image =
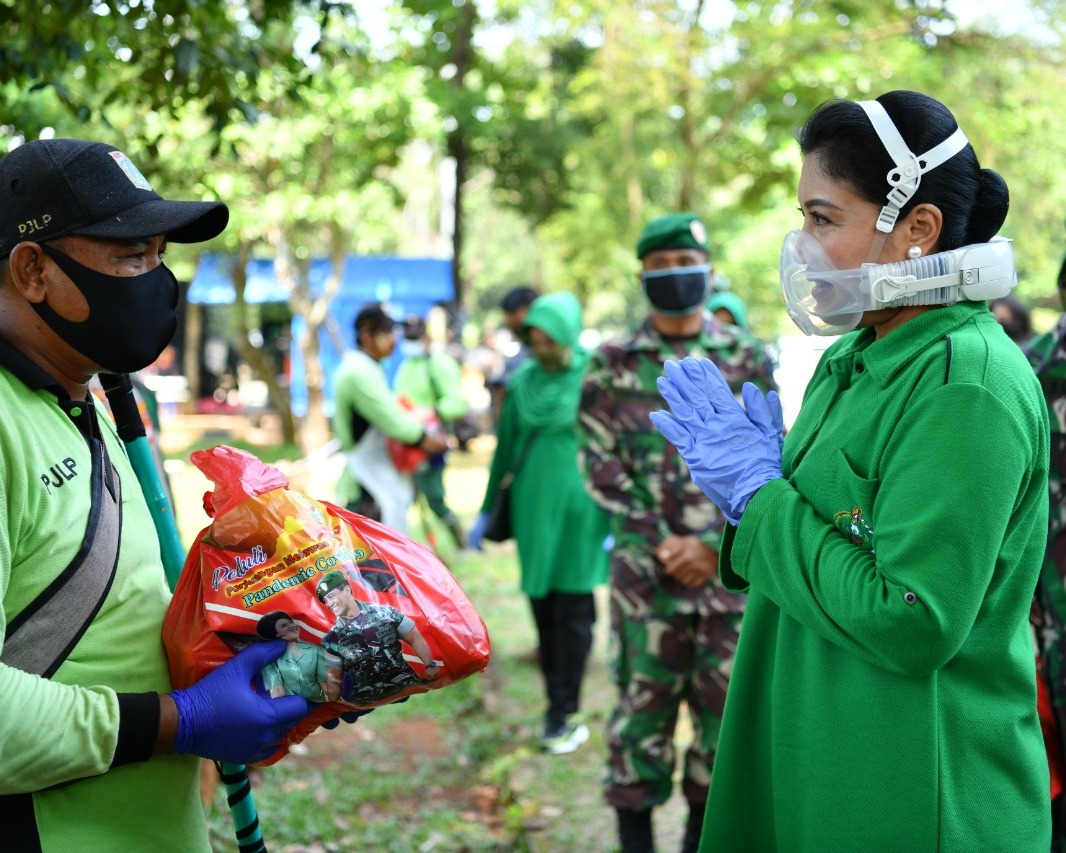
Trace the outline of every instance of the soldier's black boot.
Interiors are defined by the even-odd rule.
[[[638,810],[616,809],[618,817],[619,837],[621,845],[621,853],[654,853],[655,849],[652,828],[652,809]]]
[[[692,807],[688,816],[685,833],[681,848],[681,853],[698,853],[704,821],[705,804]]]

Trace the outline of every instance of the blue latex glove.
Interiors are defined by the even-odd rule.
[[[710,360],[690,358],[678,362],[668,361],[664,364],[666,376],[658,379],[658,388],[673,412],[658,411],[651,414],[651,421],[677,449],[689,468],[693,481],[717,505],[732,524],[738,524],[750,498],[767,482],[781,476],[781,456],[783,416],[778,395],[773,391],[764,397],[754,385],[746,382],[741,392],[747,411],[737,401],[723,376]]]
[[[251,683],[253,678],[266,664],[279,658],[287,648],[284,640],[276,640],[252,645],[187,689],[170,692],[177,706],[179,719],[173,754],[193,754],[204,758],[235,764],[245,764],[264,759],[275,751],[282,736],[309,713],[310,703],[301,696],[265,697],[255,692]]]
[[[359,718],[369,713],[372,709],[356,711],[342,713],[338,716],[326,721],[321,724],[321,728],[329,730],[336,729],[341,721],[350,724],[357,722]]]
[[[479,513],[473,525],[467,535],[467,546],[477,551],[483,551],[482,545],[484,534],[488,525],[489,517],[487,513]]]
[[[368,714],[375,709],[369,708],[356,711],[342,713],[338,716],[326,721],[321,724],[321,728],[331,730],[337,728],[340,722],[343,722],[351,724],[357,722],[359,718]],[[409,700],[410,696],[405,696],[387,704],[400,704]]]

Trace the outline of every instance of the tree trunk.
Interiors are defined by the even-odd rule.
[[[699,19],[703,12],[704,0],[698,0],[691,18],[691,24],[680,36],[684,44],[684,51],[680,68],[681,78],[677,95],[677,101],[684,111],[679,121],[678,129],[684,151],[681,167],[681,176],[678,201],[678,209],[684,211],[692,210],[695,202],[697,173],[700,153],[700,145],[696,128],[696,121],[694,105],[694,93],[697,83],[693,68],[694,59],[698,51],[698,41],[701,35]]]
[[[275,366],[262,350],[252,345],[249,334],[250,329],[245,292],[247,280],[246,270],[249,253],[249,248],[242,244],[238,251],[232,274],[235,291],[235,300],[233,306],[235,323],[239,332],[236,339],[238,354],[250,367],[254,375],[266,383],[270,396],[279,414],[283,443],[294,444],[297,438],[296,422],[292,411],[291,400],[288,390],[278,382]]]
[[[320,332],[328,322],[330,305],[335,294],[339,291],[345,265],[345,241],[343,232],[335,222],[330,227],[330,240],[331,272],[325,283],[322,293],[316,296],[312,291],[309,279],[309,261],[293,262],[289,255],[284,237],[279,236],[275,244],[276,256],[275,266],[279,280],[285,282],[290,293],[289,306],[293,315],[302,317],[305,322],[304,334],[294,342],[300,349],[303,360],[307,393],[307,407],[300,439],[305,455],[321,447],[329,441],[331,435],[329,423],[324,411],[325,374],[320,359]]]
[[[200,350],[203,338],[203,305],[186,302],[185,310],[183,359],[182,369],[188,383],[187,387],[189,396],[190,411],[195,411],[197,402],[201,395],[201,365]]]
[[[461,306],[465,305],[465,291],[461,265],[464,232],[463,223],[463,203],[464,193],[463,186],[467,172],[467,151],[462,128],[448,135],[447,145],[448,151],[455,164],[455,190],[453,200],[453,211],[452,254],[453,258],[452,278],[455,302]]]
[[[463,219],[463,202],[469,163],[469,150],[466,136],[469,131],[471,116],[467,114],[462,95],[466,75],[473,65],[472,39],[477,19],[477,10],[473,0],[467,0],[460,9],[458,26],[452,44],[451,59],[457,70],[451,82],[456,91],[456,103],[463,112],[454,116],[457,128],[448,134],[446,142],[448,153],[455,163],[455,188],[453,206],[454,221],[452,239],[453,268],[452,275],[455,302],[460,306],[465,306],[465,287],[462,272],[464,226]]]

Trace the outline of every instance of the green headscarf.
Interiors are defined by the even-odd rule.
[[[575,296],[568,292],[557,292],[540,297],[532,303],[523,325],[527,328],[537,328],[571,353],[570,365],[559,372],[545,371],[533,357],[524,363],[508,385],[507,394],[512,395],[524,418],[534,427],[550,430],[564,427],[576,423],[582,383],[589,354],[579,346],[578,339],[582,330],[582,313],[580,304]]]
[[[707,309],[712,313],[719,308],[723,308],[731,313],[737,326],[741,328],[747,329],[747,312],[746,307],[740,297],[729,291],[718,291],[713,294],[706,304]]]

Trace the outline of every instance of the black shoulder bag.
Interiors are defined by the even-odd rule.
[[[510,491],[513,482],[538,434],[534,431],[515,462],[501,480],[490,512],[488,521],[483,538],[495,542],[503,542],[513,538],[513,532],[511,516]]]

